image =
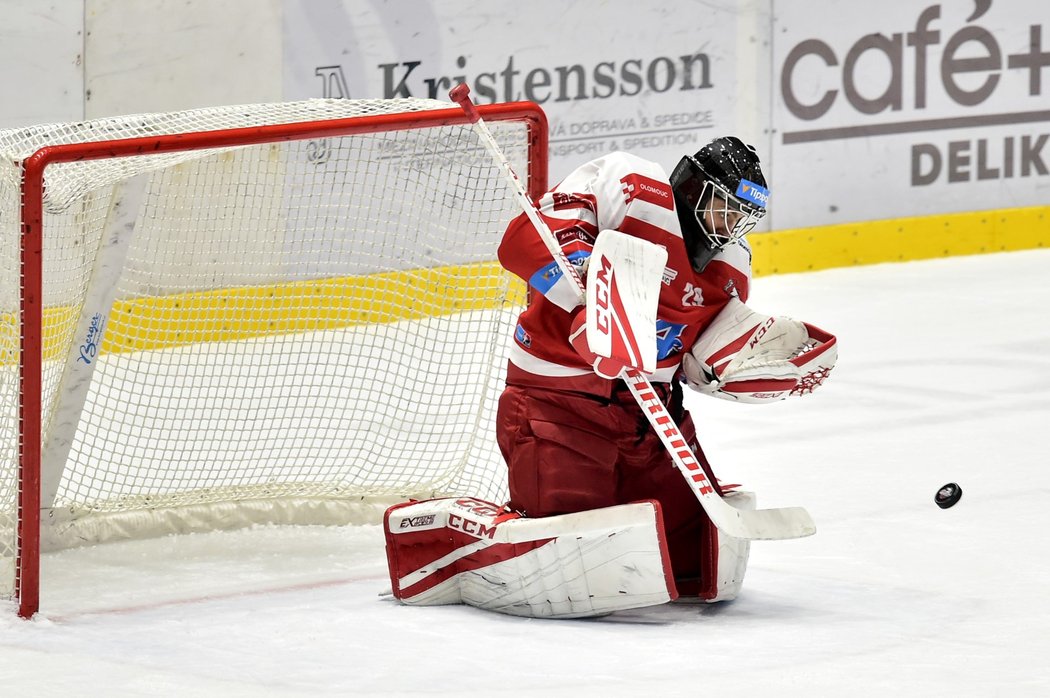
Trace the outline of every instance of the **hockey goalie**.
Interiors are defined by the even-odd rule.
[[[765,214],[769,194],[756,150],[732,136],[714,139],[693,155],[685,155],[669,177],[659,165],[619,151],[583,164],[537,202],[541,220],[555,236],[566,259],[588,279],[585,296],[556,262],[529,216],[520,216],[509,225],[498,252],[502,265],[528,283],[531,299],[519,318],[497,416],[497,439],[508,469],[510,498],[506,504],[459,498],[414,502],[391,507],[385,518],[388,563],[395,597],[408,604],[464,603],[513,615],[562,618],[585,617],[676,600],[715,602],[733,599],[741,589],[749,554],[749,540],[732,537],[715,527],[622,378],[625,367],[644,371],[717,494],[737,510],[755,509],[754,494],[718,482],[698,443],[692,418],[683,406],[683,388],[738,403],[763,404],[809,393],[826,380],[836,361],[836,340],[832,335],[801,321],[763,314],[749,307],[750,251],[745,237]],[[650,290],[616,296],[595,288],[610,263],[600,252],[626,236],[667,252]],[[631,306],[648,293],[655,318],[655,347],[632,347],[629,332],[618,351],[592,345],[594,304]]]

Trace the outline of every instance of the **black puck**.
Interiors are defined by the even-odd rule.
[[[956,483],[947,483],[938,490],[935,496],[935,502],[940,508],[945,509],[949,508],[956,504],[961,499],[962,493],[962,488]]]

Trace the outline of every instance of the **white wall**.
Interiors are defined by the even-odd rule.
[[[221,105],[281,100],[281,52],[280,0],[85,0],[85,24],[87,29],[85,118]]]
[[[615,148],[629,149],[671,168],[683,152],[693,152],[710,137],[733,132],[758,145],[772,182],[770,228],[785,228],[946,212],[1040,205],[1050,201],[1050,8],[1045,0],[947,0],[943,2],[816,0],[745,0],[646,4],[631,0],[590,1],[532,0],[526,13],[518,0],[402,2],[373,0],[88,0],[42,3],[1,0],[0,56],[4,64],[0,126],[285,99],[445,94],[452,80],[464,77],[473,83],[479,102],[530,98],[543,104],[551,123],[553,180],[579,162]]]
[[[83,119],[84,87],[84,33],[83,10],[81,3],[58,0],[51,2],[26,2],[22,0],[0,0],[0,57],[3,67],[0,73],[0,128],[23,126],[44,122]]]
[[[0,0],[0,58],[5,68],[0,74],[4,97],[0,104],[0,129],[118,115],[282,99],[281,0],[55,0],[51,2]]]

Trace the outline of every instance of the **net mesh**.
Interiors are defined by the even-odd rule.
[[[467,126],[446,126],[54,165],[45,173],[42,487],[48,545],[219,526],[239,502],[272,513],[298,501],[321,522],[314,504],[459,493],[501,501],[506,482],[491,426],[521,292],[494,260],[499,237],[517,210],[498,169]],[[220,108],[0,132],[0,229],[3,241],[0,343],[0,558],[9,582],[16,548],[18,443],[19,259],[19,161],[46,145],[449,108],[447,103],[425,100],[313,100],[301,103]],[[108,250],[115,220],[114,197],[131,178],[142,183],[142,202],[133,213],[134,229],[120,255]],[[528,171],[526,126],[510,121],[490,124],[517,172]],[[114,285],[101,309],[94,307],[108,277]],[[194,522],[169,523],[178,511],[193,511]],[[110,519],[117,521],[118,534],[104,532]]]

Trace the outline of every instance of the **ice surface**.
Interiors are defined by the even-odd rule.
[[[463,607],[407,608],[379,594],[389,587],[378,528],[266,528],[74,549],[44,556],[42,614],[31,623],[0,613],[0,696],[226,696],[582,696],[774,695],[781,696],[1050,696],[1050,466],[1046,441],[1050,423],[1050,251],[1031,251],[757,279],[750,304],[759,310],[796,316],[838,334],[841,358],[830,382],[811,397],[766,406],[736,405],[701,397],[692,401],[705,449],[723,481],[742,482],[759,495],[760,507],[806,505],[819,526],[816,537],[794,541],[754,543],[744,592],[736,602],[710,607],[673,605],[633,611],[587,621],[521,620]],[[939,486],[959,482],[965,493],[956,507],[941,511],[932,500]]]

